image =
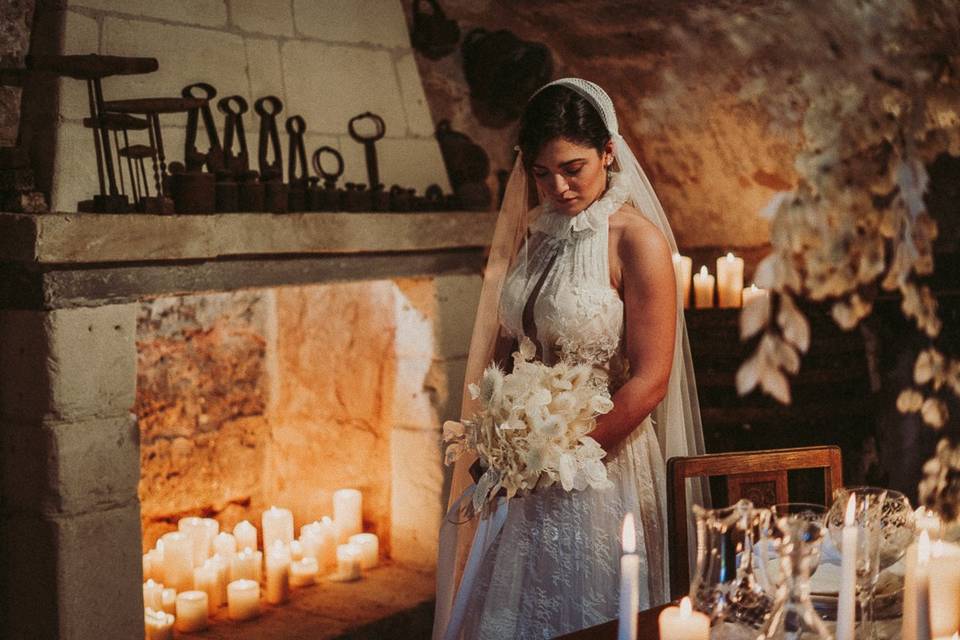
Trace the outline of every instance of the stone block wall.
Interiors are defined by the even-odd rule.
[[[331,145],[343,154],[346,169],[342,181],[367,182],[363,147],[349,136],[346,125],[351,117],[370,110],[384,118],[387,134],[377,145],[381,179],[388,187],[396,183],[423,190],[434,182],[449,190],[446,173],[433,132],[433,125],[409,39],[401,0],[175,0],[156,2],[145,0],[69,0],[55,15],[62,25],[62,52],[72,54],[95,52],[106,55],[157,57],[160,69],[153,74],[109,78],[104,81],[105,99],[179,95],[182,87],[201,80],[213,84],[221,96],[240,94],[252,105],[256,98],[272,93],[284,102],[283,118],[299,113],[307,123],[306,142],[308,155],[318,146]],[[77,80],[61,80],[51,195],[52,210],[70,211],[97,189],[91,133],[81,125],[88,111],[85,85]],[[182,159],[186,118],[180,114],[161,117],[168,159]],[[252,158],[256,158],[258,121],[252,110],[244,119]],[[287,153],[286,135],[280,122],[283,154]],[[222,115],[213,110],[222,135]],[[201,131],[197,145],[204,149],[205,137]]]
[[[134,406],[140,427],[140,493],[143,548],[148,548],[182,516],[200,514],[216,517],[226,528],[245,518],[258,522],[262,510],[274,504],[292,509],[298,526],[332,512],[332,493],[346,485],[363,490],[365,529],[378,533],[384,553],[404,564],[430,568],[435,563],[438,528],[445,504],[439,425],[458,415],[465,361],[479,287],[478,275],[452,275],[429,278],[308,286],[164,298],[141,303],[137,318],[137,394]]]

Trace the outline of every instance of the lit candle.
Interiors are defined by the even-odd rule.
[[[245,520],[238,523],[234,528],[233,532],[236,542],[237,549],[249,548],[253,550],[258,550],[257,539],[257,529],[248,521]]]
[[[286,601],[289,597],[290,577],[290,553],[288,548],[280,539],[276,539],[269,548],[266,558],[266,591],[265,596],[267,601],[272,604],[279,604]]]
[[[915,523],[915,528],[919,531],[926,530],[931,540],[935,540],[940,539],[942,532],[942,521],[938,514],[921,506],[916,509],[914,513]]]
[[[275,541],[279,540],[285,545],[289,544],[294,538],[294,524],[291,510],[271,506],[268,510],[263,512],[262,519],[263,545],[264,550],[270,549]]]
[[[622,555],[620,561],[620,583],[618,640],[637,640],[637,619],[639,608],[639,557],[636,553],[636,532],[632,513],[627,513],[624,519],[622,529]]]
[[[179,520],[178,525],[179,530],[190,537],[193,545],[193,567],[200,566],[210,556],[212,543],[219,530],[219,524],[216,520],[209,518],[187,517]]]
[[[176,610],[176,600],[177,592],[174,588],[163,588],[161,597],[162,599],[161,605],[164,612],[170,614],[175,614]]]
[[[351,535],[362,532],[362,497],[360,491],[355,489],[341,489],[334,492],[333,498],[334,520],[338,530],[338,542],[345,542]]]
[[[732,253],[727,253],[725,257],[717,258],[717,283],[718,301],[721,308],[737,307],[741,302],[741,294],[743,287],[743,280],[744,262],[742,258],[737,257]]]
[[[230,580],[233,581],[244,579],[259,581],[260,575],[260,567],[262,560],[262,552],[253,550],[248,547],[236,554],[231,561]]]
[[[336,554],[337,538],[333,521],[325,515],[321,520],[303,526],[301,530],[301,540],[304,546],[304,554],[314,557],[317,561],[320,573],[325,573],[328,569],[336,564]]]
[[[931,634],[935,637],[948,637],[960,628],[960,546],[939,540],[932,544],[931,559],[929,566],[929,601]]]
[[[156,611],[152,609],[146,609],[144,618],[145,632],[145,636],[146,640],[173,640],[173,630],[175,619],[174,615],[161,611]]]
[[[836,634],[836,640],[853,640],[854,635],[856,572],[858,529],[855,520],[855,493],[851,493],[847,505],[842,533],[841,556],[841,584],[839,593]]]
[[[193,589],[193,540],[185,533],[177,531],[165,534],[162,538],[164,545],[163,557],[164,573],[164,584],[168,587],[172,588],[179,592]]]
[[[689,597],[683,597],[679,607],[670,606],[664,609],[658,619],[659,633],[661,638],[672,640],[709,640],[710,620],[704,613],[693,611]]]
[[[148,579],[143,585],[143,591],[144,607],[157,611],[162,611],[163,607],[162,594],[164,588],[163,584],[157,582],[152,579]]]
[[[302,587],[314,584],[318,571],[318,565],[316,559],[310,556],[306,556],[300,560],[292,562],[290,568],[290,585],[293,587]]]
[[[369,569],[375,567],[378,562],[378,553],[379,551],[378,538],[374,533],[362,533],[351,535],[348,542],[358,546],[361,552],[361,569]]]
[[[260,606],[259,602],[260,594],[259,584],[253,580],[241,579],[230,582],[228,586],[228,615],[231,620],[239,621],[251,619],[259,615],[260,611]]]
[[[144,579],[152,579],[157,582],[163,582],[164,577],[163,564],[163,554],[160,548],[155,548],[148,551],[144,556]],[[162,544],[159,540],[158,545]]]
[[[709,308],[713,307],[714,287],[715,277],[709,274],[705,265],[703,265],[698,273],[693,276],[694,295],[696,308]]]
[[[237,552],[237,542],[235,536],[226,532],[221,532],[213,539],[213,553],[222,557],[228,560]]]
[[[227,586],[230,580],[230,575],[232,558],[229,560],[216,553],[211,560],[215,564],[217,572],[217,582],[220,593],[220,606],[226,605],[227,600]]]
[[[361,578],[361,566],[360,562],[361,552],[358,546],[354,544],[347,543],[337,547],[337,562],[338,570],[336,579],[340,581],[351,581]]]
[[[204,591],[207,595],[207,599],[209,607],[209,613],[212,615],[222,605],[222,592],[219,580],[219,569],[220,563],[212,559],[207,559],[202,566],[194,569],[194,586],[196,590]]]
[[[176,612],[175,627],[178,632],[192,632],[204,630],[208,625],[208,600],[206,592],[197,590],[189,590],[178,594],[176,598]]]
[[[293,540],[289,545],[289,547],[291,562],[301,560],[304,556],[304,546],[301,542],[297,540]]]
[[[692,258],[678,254],[680,253],[673,253],[673,263],[676,279],[680,286],[683,303],[684,308],[689,308],[689,302],[691,285],[692,265]]]
[[[767,297],[767,289],[758,288],[754,283],[748,288],[743,289],[742,294],[742,306],[745,307],[753,300],[759,298]]]

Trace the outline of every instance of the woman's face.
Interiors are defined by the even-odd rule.
[[[548,200],[553,202],[558,212],[575,215],[587,207],[603,193],[606,187],[606,168],[612,160],[612,142],[608,142],[607,147],[602,154],[592,147],[580,145],[563,138],[556,138],[543,145],[531,168],[541,201]]]

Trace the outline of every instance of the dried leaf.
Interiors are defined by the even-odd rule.
[[[763,372],[760,382],[763,390],[780,402],[785,405],[791,403],[791,398],[789,384],[785,375],[777,369],[768,366]]]
[[[804,353],[808,350],[810,341],[810,328],[808,319],[799,311],[790,295],[783,295],[780,300],[780,308],[776,320],[783,330],[783,334],[787,341],[794,345],[800,352]]]
[[[769,295],[758,295],[753,297],[743,309],[740,315],[740,339],[745,340],[749,339],[767,326],[769,322],[770,306]]]
[[[736,374],[736,386],[738,395],[743,396],[753,390],[757,384],[759,379],[759,358],[757,352],[754,355],[742,363]]]

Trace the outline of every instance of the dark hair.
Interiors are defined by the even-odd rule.
[[[596,149],[601,154],[610,138],[610,134],[601,116],[594,106],[573,89],[560,85],[552,85],[542,90],[531,98],[526,107],[521,120],[518,138],[519,146],[523,154],[525,166],[529,169],[544,145],[553,139],[563,138],[571,142]]]

